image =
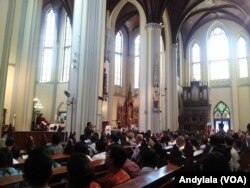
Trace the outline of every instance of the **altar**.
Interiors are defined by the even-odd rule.
[[[59,128],[62,128],[64,131],[66,127],[65,124],[60,124],[56,123],[58,124],[54,123],[56,124],[50,124],[48,128],[50,129],[48,130],[55,131],[59,130]]]
[[[117,123],[118,127],[123,128],[127,128],[131,129],[132,127],[137,128],[138,128],[139,116],[139,108],[138,106],[134,106],[134,102],[133,100],[131,88],[130,88],[128,92],[128,95],[123,105],[120,105],[118,102],[117,113]]]

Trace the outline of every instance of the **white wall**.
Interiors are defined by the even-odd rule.
[[[248,87],[244,86],[246,87],[238,87],[238,95],[239,107],[239,111],[240,129],[242,130],[246,130],[246,127],[248,123],[250,123],[250,94],[250,89],[249,85]]]

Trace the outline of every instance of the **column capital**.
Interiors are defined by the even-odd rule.
[[[159,29],[161,30],[163,27],[164,26],[158,23],[147,23],[145,27],[146,29],[150,28]]]

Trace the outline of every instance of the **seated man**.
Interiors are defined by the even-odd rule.
[[[28,182],[33,188],[36,187],[36,188],[41,187],[48,187],[48,183],[50,178],[52,175],[52,160],[49,154],[49,151],[48,151],[43,148],[36,148],[30,152],[29,156],[25,161],[23,169],[23,176],[24,180]]]

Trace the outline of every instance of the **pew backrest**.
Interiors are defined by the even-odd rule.
[[[7,176],[0,178],[0,188],[5,187],[9,187],[7,186],[12,185],[18,183],[22,183],[24,182],[22,173],[19,175],[11,176]],[[67,174],[67,166],[61,166],[59,167],[53,168],[53,175],[50,181],[54,183],[54,182],[59,181],[63,178],[65,178]],[[101,160],[92,161],[92,163],[95,168],[96,174],[99,176],[103,174],[107,171],[107,167],[105,163],[105,160],[101,159]]]
[[[157,170],[150,172],[147,173],[130,180],[120,185],[114,187],[117,188],[143,188],[156,187],[160,187],[166,183],[166,182],[171,181],[175,174],[175,173],[179,171],[182,167],[177,166],[170,164],[169,165],[162,167]]]

